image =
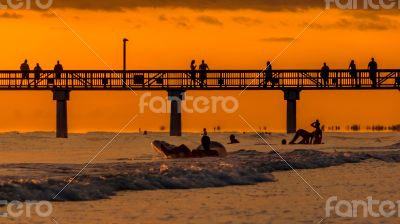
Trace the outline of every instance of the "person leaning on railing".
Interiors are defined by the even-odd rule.
[[[41,75],[42,69],[40,65],[38,64],[40,63],[37,63],[35,68],[34,69],[34,84],[35,88],[37,88],[39,80]]]
[[[271,62],[269,61],[267,61],[267,65],[265,71],[265,76],[264,85],[265,89],[267,87],[269,82],[271,82],[271,86],[274,87],[273,77],[272,66]]]
[[[54,68],[55,77],[56,81],[61,79],[62,77],[63,67],[60,63],[60,61],[57,61],[57,63]]]
[[[351,79],[351,83],[352,87],[358,87],[358,81],[357,72],[357,68],[354,60],[352,60],[349,66],[350,73]]]
[[[22,88],[22,86],[24,79],[27,79],[28,81],[28,87],[30,87],[29,82],[29,77],[30,67],[27,60],[25,59],[24,63],[21,64],[20,69],[22,73],[22,77],[20,85],[20,88]]]
[[[321,79],[322,77],[324,87],[328,87],[329,85],[329,75],[330,69],[326,62],[324,62],[323,67],[321,69]],[[322,84],[321,85],[322,87]]]
[[[371,71],[369,73],[371,81],[372,81],[372,87],[375,88],[377,87],[377,75],[378,65],[374,58],[372,58],[368,65],[368,69]]]
[[[196,87],[197,75],[196,76],[197,72],[196,71],[197,67],[196,62],[195,60],[192,60],[190,67],[191,71],[190,72],[190,87]]]
[[[199,69],[200,75],[199,73],[200,83],[200,87],[203,88],[205,87],[203,86],[207,86],[206,79],[207,81],[207,70],[209,70],[209,66],[206,64],[204,60],[202,60],[202,64],[199,65]]]

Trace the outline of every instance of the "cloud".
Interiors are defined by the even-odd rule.
[[[398,23],[392,19],[381,16],[376,16],[372,19],[367,17],[359,17],[351,16],[351,18],[342,18],[333,23],[321,25],[322,24],[316,24],[312,25],[312,28],[324,30],[333,29],[346,29],[351,30],[368,31],[372,30],[379,31],[385,31],[399,28],[398,27]]]
[[[212,25],[216,25],[221,26],[224,24],[216,18],[215,17],[207,16],[200,16],[196,18],[198,19],[197,20],[204,23]]]
[[[182,16],[172,17],[168,17],[165,15],[159,15],[158,18],[159,21],[164,22],[168,22],[174,24],[179,28],[184,28],[189,29],[190,27],[190,19],[188,17]]]
[[[56,17],[53,13],[47,12],[43,13],[42,12],[42,16],[48,18],[56,18]]]
[[[178,28],[182,28],[189,29],[190,27],[190,25],[188,23],[184,22],[177,22],[176,25]]]
[[[264,38],[260,39],[260,41],[265,42],[289,42],[294,40],[294,38],[288,37],[271,37],[269,38]]]
[[[182,28],[189,29],[190,27],[190,19],[184,16],[180,16],[178,17],[171,17],[170,19],[178,28]]]
[[[261,20],[251,18],[249,17],[240,16],[236,17],[232,17],[232,20],[237,23],[243,25],[250,26],[262,23]]]
[[[325,7],[325,0],[216,0],[212,1],[208,0],[147,0],[97,0],[96,1],[90,0],[58,0],[53,3],[53,8],[69,8],[89,10],[100,10],[113,11],[127,9],[133,9],[142,7],[161,8],[169,7],[174,8],[180,7],[194,9],[198,10],[215,9],[237,10],[242,9],[247,9],[267,11],[294,10]]]
[[[161,15],[158,17],[159,21],[167,21],[168,19],[165,15]]]
[[[11,13],[5,12],[6,13],[0,14],[0,18],[11,19],[19,19],[23,17],[24,16],[15,13]]]

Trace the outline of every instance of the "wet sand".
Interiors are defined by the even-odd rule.
[[[4,220],[0,223],[85,223],[89,224],[100,223],[234,223],[358,223],[398,223],[399,218],[358,218],[354,219],[344,218],[337,218],[323,219],[325,215],[325,200],[321,199],[295,174],[291,171],[272,173],[277,178],[277,182],[264,183],[251,186],[233,186],[221,188],[178,190],[163,190],[120,193],[111,199],[83,202],[54,202],[54,212],[51,218],[44,219],[36,217],[32,219]],[[298,171],[325,198],[335,195],[342,199],[353,200],[357,199],[364,200],[368,196],[385,199],[396,200],[400,199],[400,191],[397,186],[400,180],[392,172],[398,172],[400,165],[374,161],[359,164],[347,164],[342,166],[313,170]]]

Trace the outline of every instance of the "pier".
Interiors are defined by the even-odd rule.
[[[207,79],[201,88],[200,81],[196,78],[196,85],[192,85],[191,71],[183,70],[141,70],[129,71],[91,70],[73,70],[63,71],[60,77],[56,77],[54,71],[29,72],[29,78],[23,77],[22,71],[0,71],[0,91],[53,91],[53,98],[56,102],[56,136],[60,138],[68,138],[67,103],[70,99],[70,91],[77,91],[167,91],[171,100],[170,135],[179,137],[182,133],[181,103],[184,99],[184,93],[190,91],[267,91],[284,91],[284,98],[287,102],[287,133],[296,132],[297,114],[296,108],[302,91],[324,91],[355,90],[359,91],[366,90],[400,90],[400,69],[382,69],[377,72],[377,85],[373,87],[369,74],[369,70],[358,70],[356,80],[350,76],[349,70],[330,70],[329,75],[328,85],[324,86],[319,70],[273,70],[271,79],[266,83],[265,74],[257,70],[219,70],[207,71]]]

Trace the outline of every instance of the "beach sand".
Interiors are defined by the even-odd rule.
[[[50,218],[41,218],[37,217],[13,219],[9,218],[0,218],[0,223],[166,223],[399,223],[399,218],[325,218],[325,202],[331,195],[346,200],[365,200],[369,196],[379,200],[400,200],[399,180],[398,175],[400,163],[390,163],[371,159],[358,163],[308,170],[272,172],[276,181],[244,186],[228,186],[219,188],[187,189],[182,190],[124,191],[108,199],[78,202],[53,202],[54,211]],[[112,133],[73,134],[69,140],[54,139],[50,133],[28,133],[24,134],[8,133],[1,135],[0,163],[16,163],[75,164],[79,165],[89,161],[97,152],[112,137]],[[274,134],[265,136],[275,149],[282,153],[299,149],[318,150],[326,152],[341,151],[345,152],[394,151],[400,150],[400,133],[327,133],[324,141],[326,144],[318,146],[305,146],[299,145],[283,146],[279,144],[283,138],[290,139],[286,134]],[[100,155],[93,163],[113,163],[122,161],[128,163],[145,163],[163,160],[149,149],[150,142],[155,139],[164,139],[176,144],[184,143],[194,148],[198,144],[199,134],[187,134],[181,138],[172,138],[163,133],[154,133],[147,136],[135,134],[123,134]],[[228,146],[228,151],[232,152],[243,149],[267,152],[272,150],[255,134],[250,133],[245,135],[237,134],[241,144]],[[225,133],[211,134],[211,138],[226,143],[229,135]],[[10,175],[15,171],[1,169],[0,175]]]

